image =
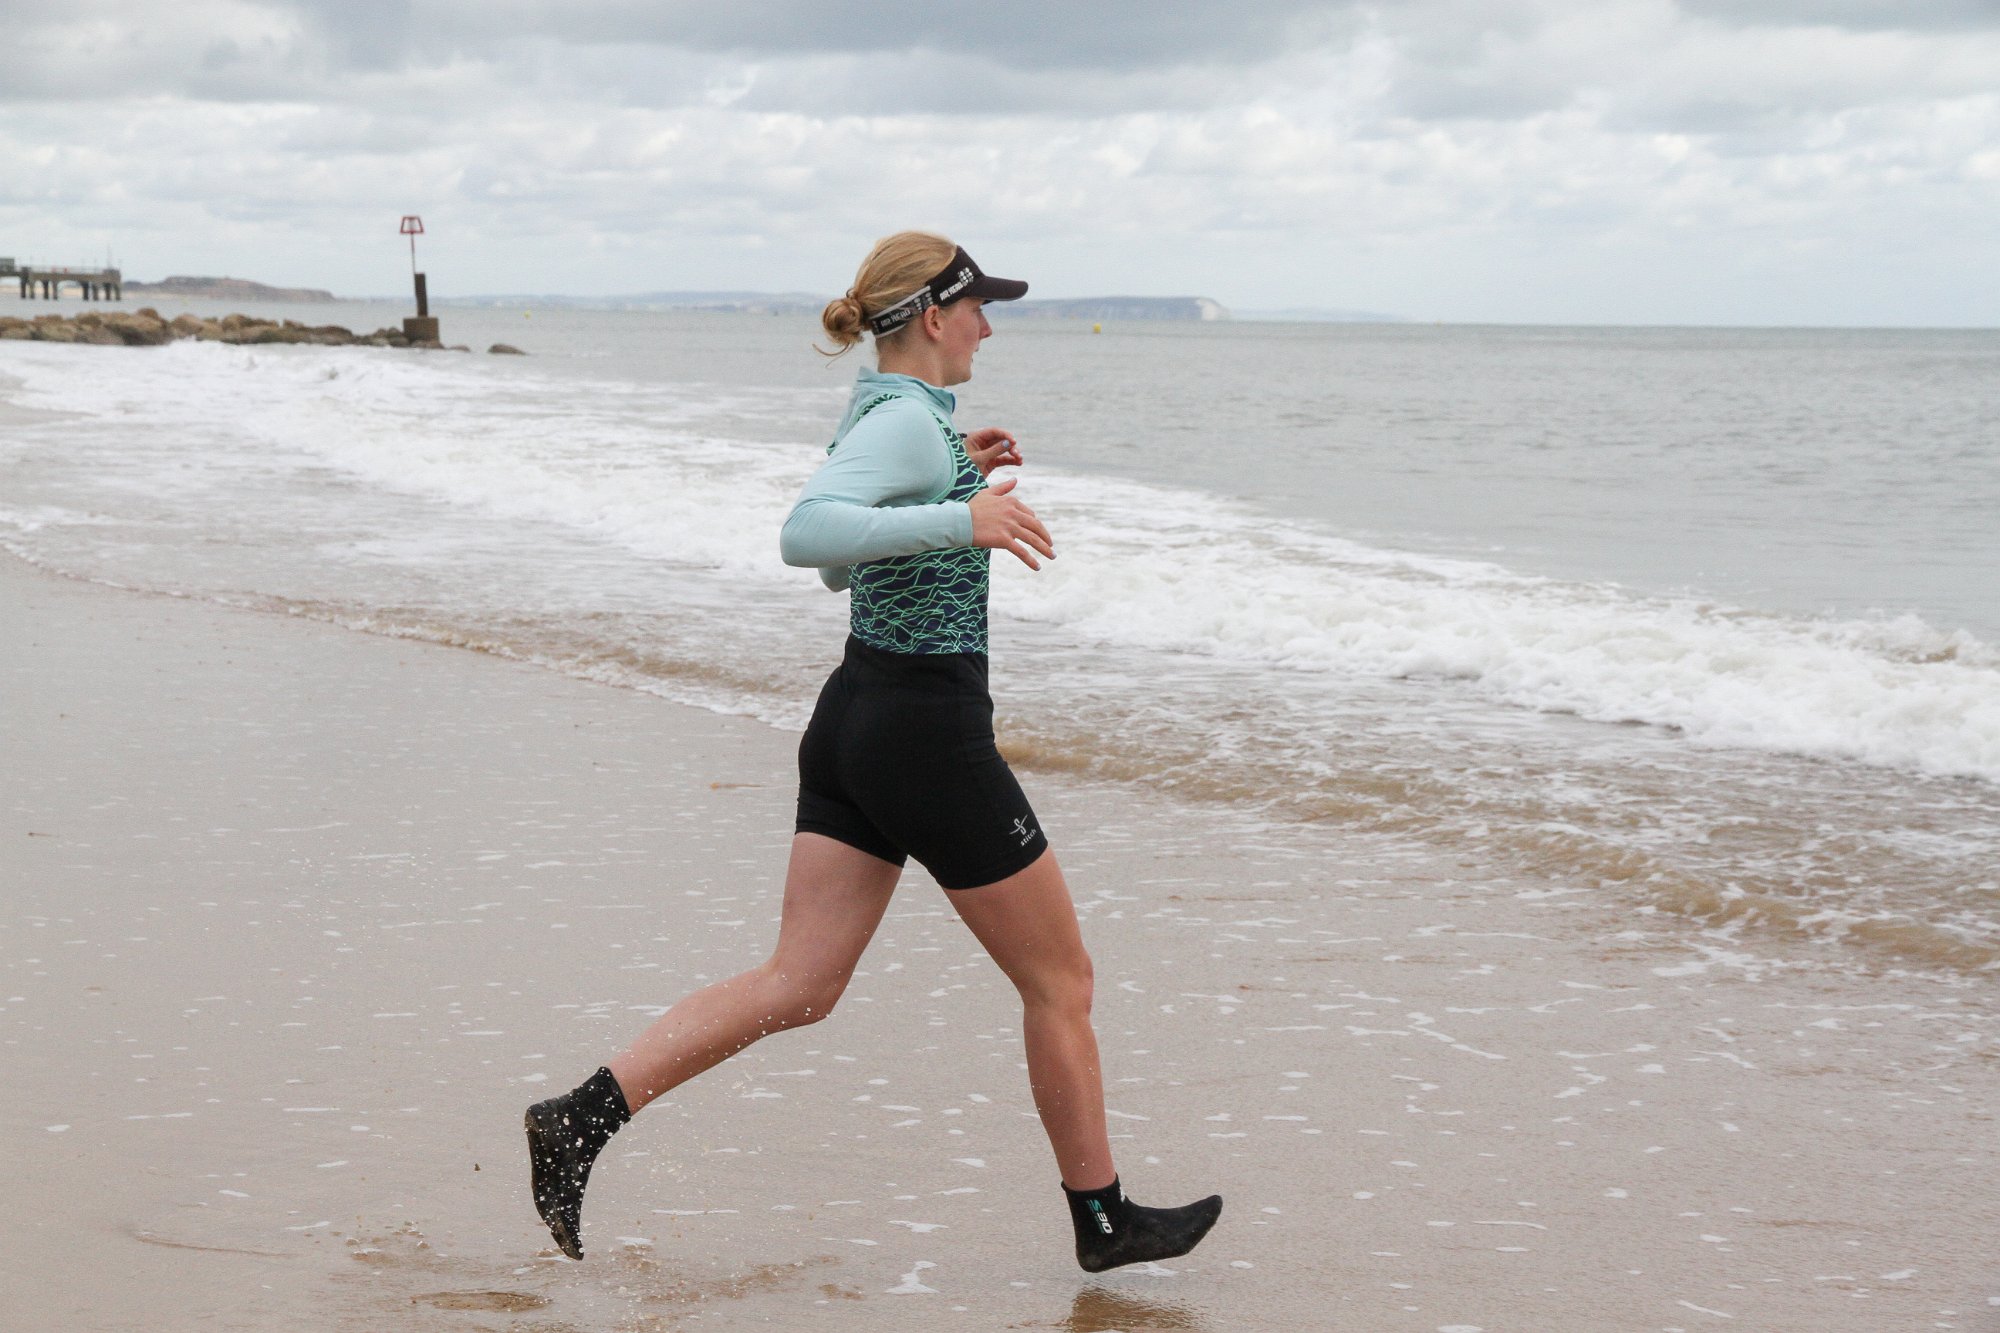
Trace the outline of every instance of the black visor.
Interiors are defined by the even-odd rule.
[[[1023,281],[987,277],[961,246],[956,250],[951,262],[921,289],[870,317],[870,328],[877,338],[894,332],[932,306],[942,307],[970,296],[993,301],[1012,301],[1024,296],[1029,286]]]

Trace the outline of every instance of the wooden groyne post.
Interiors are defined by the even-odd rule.
[[[429,315],[428,309],[426,275],[416,269],[415,238],[425,232],[420,215],[403,215],[399,225],[399,233],[410,237],[411,264],[417,309],[416,316],[403,319],[404,335],[412,342],[441,342],[439,320]]]

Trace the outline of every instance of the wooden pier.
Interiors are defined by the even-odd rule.
[[[0,279],[11,277],[18,279],[20,298],[60,299],[61,288],[67,284],[75,285],[85,301],[122,300],[122,272],[115,268],[89,269],[64,266],[38,268],[17,266],[12,258],[0,257]]]

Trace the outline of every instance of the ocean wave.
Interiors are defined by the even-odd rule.
[[[1962,630],[1939,630],[1908,614],[1888,620],[1812,620],[1762,613],[1689,598],[1645,597],[1617,587],[1517,575],[1498,566],[1368,548],[1191,492],[1102,478],[1049,479],[1043,513],[1056,528],[1060,550],[1086,553],[1029,578],[1000,561],[1001,602],[1010,612],[1103,642],[1262,662],[1287,670],[1453,683],[1493,702],[1609,723],[1640,723],[1669,728],[1700,744],[1839,758],[2000,782],[2000,653]]]
[[[2000,652],[1970,635],[1907,616],[1880,620],[1801,619],[1688,598],[1647,597],[1612,585],[1528,577],[1495,565],[1369,547],[1188,489],[1036,467],[1025,472],[1021,492],[1053,526],[1061,558],[1034,576],[1003,555],[996,560],[995,616],[1037,622],[1093,644],[1263,664],[1273,671],[1430,683],[1510,707],[1671,729],[1695,744],[1842,759],[1939,775],[2000,781]],[[662,576],[658,563],[719,572],[747,586],[811,585],[777,561],[775,533],[798,486],[823,455],[811,439],[778,446],[711,428],[718,417],[776,420],[801,413],[798,394],[769,401],[690,385],[579,382],[480,358],[420,357],[361,349],[248,349],[183,343],[126,359],[116,378],[92,373],[101,349],[35,348],[13,361],[27,405],[57,405],[170,431],[191,450],[228,466],[329,468],[362,486],[394,490],[498,520],[536,520],[577,532],[630,557],[613,573],[637,587]]]

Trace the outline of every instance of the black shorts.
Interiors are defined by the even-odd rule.
[[[912,855],[948,890],[991,884],[1028,867],[1048,846],[1037,819],[995,743],[984,653],[902,654],[875,649],[850,636],[843,661],[827,680],[799,749],[800,784],[796,830],[824,835],[901,866]]]

